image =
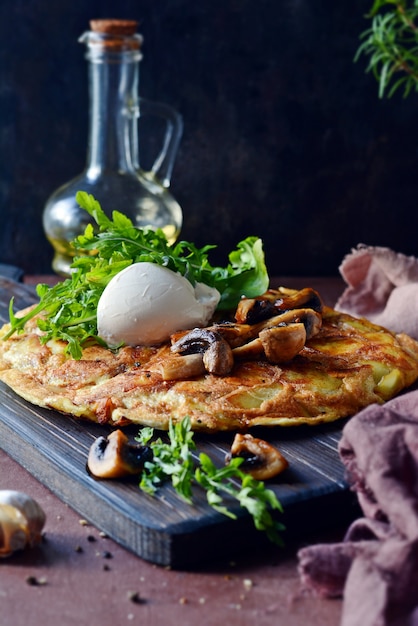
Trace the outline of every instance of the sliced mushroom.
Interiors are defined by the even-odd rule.
[[[221,376],[225,376],[231,372],[234,362],[233,354],[231,348],[227,342],[223,339],[220,341],[218,340],[210,344],[208,348],[204,353],[203,360],[206,370],[210,373]]]
[[[197,328],[182,335],[176,335],[172,337],[173,343],[170,349],[175,353],[184,354],[203,353],[203,361],[206,371],[219,375],[227,375],[233,369],[234,357],[241,358],[256,358],[264,354],[270,362],[277,363],[289,361],[302,349],[307,339],[311,338],[320,330],[322,323],[322,316],[312,309],[297,309],[284,312],[269,319],[254,325],[228,322],[217,324],[203,329]],[[280,329],[273,332],[266,332],[276,328]],[[289,325],[291,329],[286,330]]]
[[[312,288],[308,287],[297,291],[289,290],[282,288],[278,290],[281,295],[277,299],[275,302],[275,307],[280,310],[287,310],[297,308],[307,308],[312,309],[318,313],[322,313],[324,307],[323,302],[318,292]]]
[[[226,322],[224,323],[217,324],[210,328],[212,328],[227,341],[229,345],[233,348],[244,345],[246,343],[258,337],[259,332],[259,328],[255,325],[232,323],[234,322]]]
[[[27,546],[33,546],[40,542],[42,530],[44,526],[46,518],[44,511],[34,499],[22,492],[10,490],[0,490],[0,557],[7,557],[15,551],[23,549]]]
[[[278,313],[275,307],[274,301],[261,296],[257,298],[244,298],[238,303],[235,315],[236,322],[242,324],[253,324],[274,316]]]
[[[261,332],[266,329],[293,323],[302,323],[305,327],[307,340],[319,332],[322,325],[322,316],[317,312],[312,309],[296,309],[287,311],[254,325],[249,324],[227,323],[214,325],[212,328],[219,334],[234,348],[242,345],[258,337]]]
[[[289,465],[287,460],[278,449],[273,446],[263,439],[256,438],[249,434],[236,434],[231,447],[230,454],[225,461],[229,462],[231,458],[239,457],[245,460],[240,467],[244,472],[251,474],[256,480],[266,480],[275,476],[284,471]]]
[[[264,350],[263,344],[260,337],[256,337],[256,338],[240,346],[235,347],[232,351],[233,353],[234,359],[245,359],[252,360],[257,359],[265,355]]]
[[[296,323],[302,323],[305,327],[307,340],[309,339],[318,333],[322,325],[322,318],[321,314],[309,308],[304,308],[302,309],[295,309],[286,311],[267,320],[251,326],[259,335],[264,329]]]
[[[98,478],[121,478],[126,476],[139,474],[142,470],[145,462],[152,459],[152,450],[147,446],[130,443],[127,436],[119,429],[114,431],[106,437],[98,437],[90,447],[87,464],[88,469],[92,475]]]
[[[160,373],[163,379],[167,381],[170,380],[187,379],[204,374],[206,370],[203,359],[203,354],[199,353],[194,354],[183,355],[175,355],[170,358],[165,358],[162,362],[157,364],[154,369]]]
[[[301,322],[304,324],[306,332],[306,340],[308,340],[317,334],[320,330],[322,326],[322,315],[318,312],[311,309],[302,309],[303,312],[300,317],[296,316],[293,322]]]
[[[265,329],[260,332],[258,337],[244,344],[233,349],[234,358],[239,359],[256,359],[265,356],[270,363],[282,363],[292,360],[303,348],[306,341],[306,331],[303,323],[293,323],[289,324]]]
[[[303,323],[293,323],[283,326],[279,326],[262,330],[259,335],[267,360],[271,363],[281,363],[291,361],[303,348],[306,341],[306,331]]]
[[[210,328],[196,328],[182,337],[171,346],[171,350],[175,353],[186,354],[203,353],[203,361],[206,370],[210,373],[222,376],[227,375],[233,369],[234,360],[231,348],[229,344],[217,331]]]
[[[280,311],[285,311],[293,309],[311,309],[319,313],[323,311],[323,303],[318,293],[313,288],[305,288],[298,291],[281,288],[276,290],[271,289],[261,296],[254,298],[243,298],[239,303],[235,315],[236,321],[241,324],[245,323],[254,324],[274,316]]]

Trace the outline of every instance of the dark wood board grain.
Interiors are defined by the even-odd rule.
[[[194,506],[185,503],[170,486],[163,486],[154,498],[141,492],[135,481],[99,481],[92,478],[85,469],[88,451],[95,438],[108,433],[109,428],[85,421],[76,420],[52,411],[33,406],[20,398],[4,385],[0,383],[0,447],[77,512],[122,545],[141,557],[156,564],[178,568],[189,568],[220,557],[227,558],[240,550],[260,549],[267,541],[262,534],[254,529],[250,517],[232,501],[231,508],[238,518],[234,521],[212,510],[207,504],[203,493],[196,489]],[[338,422],[327,426],[265,429],[256,433],[277,445],[289,461],[289,469],[270,483],[284,508],[284,514],[278,517],[287,525],[284,538],[338,525],[353,515],[354,499],[347,486],[337,448],[343,424]],[[12,281],[0,279],[0,321],[8,320],[8,302],[13,295],[17,307],[21,308],[36,299],[32,289]],[[233,436],[224,434],[213,436],[196,435],[197,454],[204,451],[218,464],[223,464]],[[138,433],[138,427],[129,427],[126,431],[132,438]]]

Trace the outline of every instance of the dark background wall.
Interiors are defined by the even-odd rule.
[[[418,128],[417,123],[418,95],[381,101],[377,96],[377,86],[371,75],[365,75],[366,58],[353,64],[359,34],[368,24],[364,17],[372,2],[363,0],[156,0],[59,0],[0,0],[0,262],[17,263],[30,272],[49,272],[53,252],[43,235],[41,219],[44,204],[51,191],[84,169],[87,131],[87,70],[83,47],[76,41],[93,17],[119,17],[139,19],[144,40],[140,95],[170,104],[183,114],[185,129],[172,180],[172,191],[184,210],[183,238],[201,245],[211,242],[219,247],[212,260],[224,264],[227,252],[242,238],[251,234],[263,237],[270,274],[336,275],[341,258],[357,243],[390,246],[407,254],[418,254]]]

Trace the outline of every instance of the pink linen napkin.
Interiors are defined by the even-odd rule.
[[[418,626],[418,391],[410,391],[383,405],[372,405],[350,419],[344,428],[339,447],[340,457],[346,468],[348,479],[357,495],[364,516],[352,523],[341,543],[313,545],[302,549],[298,552],[300,578],[304,586],[326,597],[343,597],[342,626]],[[342,261],[340,271],[348,286],[334,308],[358,316],[362,316],[395,332],[404,332],[418,339],[418,259],[394,252],[387,248],[360,245]]]
[[[301,549],[298,554],[300,575],[303,586],[327,597],[343,596],[343,609],[341,626],[418,626],[418,391],[412,391],[383,405],[372,405],[351,419],[344,428],[339,451],[350,481],[357,494],[364,516],[351,524],[343,541],[338,544],[319,544]]]
[[[389,248],[368,246],[361,244],[344,258],[340,267],[340,272],[347,284],[346,289],[336,304],[335,308],[358,317],[366,317],[375,323],[385,327],[394,332],[405,332],[418,340],[418,259],[414,257],[395,252]]]

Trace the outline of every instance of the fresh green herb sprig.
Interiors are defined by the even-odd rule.
[[[270,540],[278,545],[283,545],[280,533],[285,527],[271,516],[274,509],[283,512],[282,506],[273,491],[266,488],[264,483],[255,479],[240,469],[244,458],[234,458],[225,467],[218,468],[206,453],[200,453],[196,463],[192,455],[196,450],[189,417],[176,424],[170,422],[168,434],[169,442],[164,442],[159,438],[152,441],[154,432],[152,428],[142,428],[136,440],[143,445],[149,445],[153,452],[153,459],[145,463],[139,485],[144,492],[154,495],[160,486],[169,480],[176,491],[186,502],[193,504],[193,486],[199,486],[205,491],[208,504],[217,511],[235,520],[237,516],[226,506],[227,499],[234,499],[249,512],[257,529],[265,532]]]
[[[111,219],[105,214],[97,200],[86,192],[78,192],[76,198],[78,203],[96,222],[96,229],[90,223],[83,234],[74,239],[73,245],[80,254],[76,256],[71,266],[72,272],[70,277],[51,287],[43,284],[37,286],[37,294],[40,300],[38,306],[21,318],[13,313],[13,299],[10,304],[9,313],[11,328],[4,338],[22,330],[28,321],[41,311],[45,318],[39,321],[39,326],[44,333],[40,340],[45,343],[51,339],[61,339],[68,342],[67,350],[74,359],[81,358],[83,345],[90,340],[100,341],[97,335],[97,307],[100,297],[110,280],[123,269],[134,263],[146,261],[158,264],[180,273],[193,284],[198,281],[218,289],[221,294],[219,309],[234,308],[242,296],[254,297],[264,292],[268,287],[269,279],[264,259],[262,241],[256,237],[249,237],[239,243],[236,249],[229,254],[229,264],[225,268],[212,266],[207,255],[215,246],[208,245],[199,249],[191,243],[180,241],[174,245],[169,245],[162,230],[136,228],[130,219],[121,213],[114,210]]]
[[[356,62],[363,53],[370,58],[366,70],[374,75],[379,84],[378,92],[380,98],[393,96],[396,91],[403,90],[403,97],[407,96],[413,91],[418,92],[418,0],[375,0],[367,17],[372,19],[371,26],[360,35],[361,43],[355,56]]]

